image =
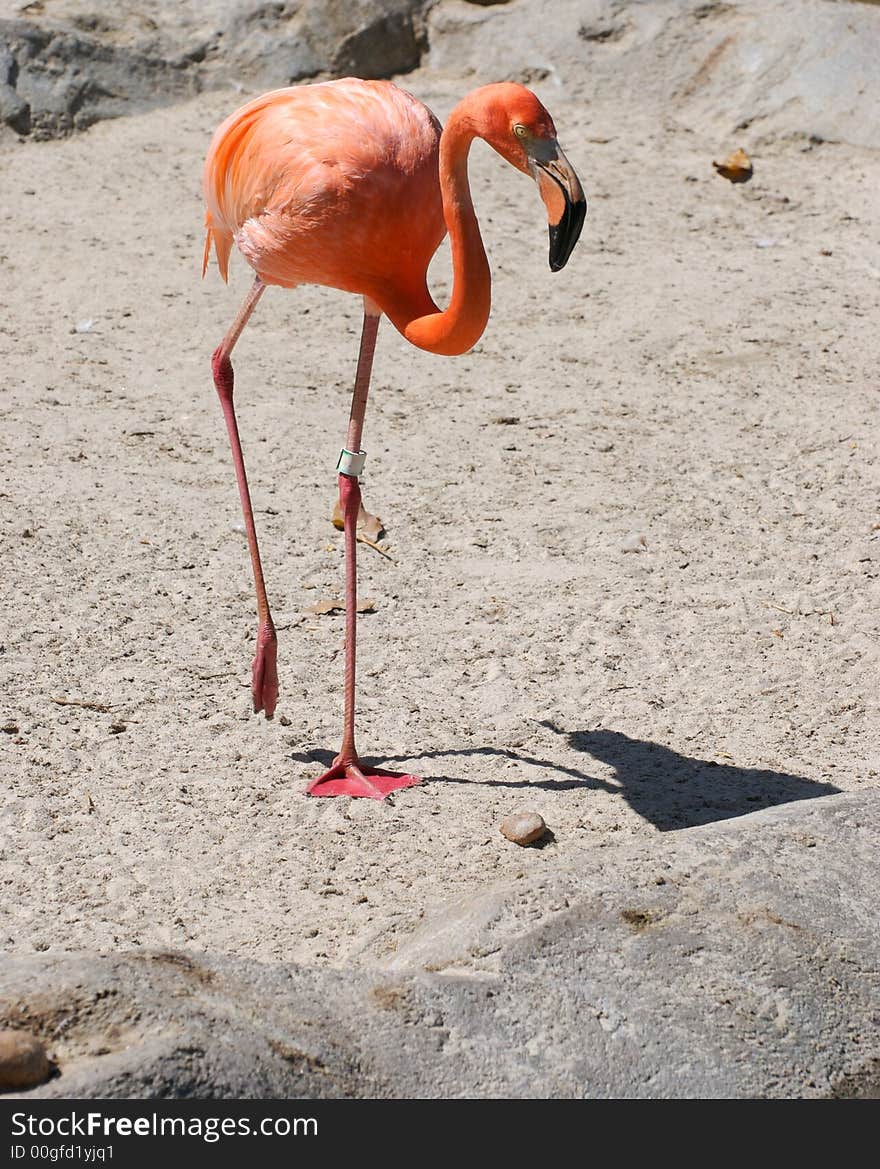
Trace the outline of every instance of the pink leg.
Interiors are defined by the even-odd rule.
[[[357,616],[357,582],[356,567],[357,539],[356,524],[361,504],[361,494],[357,477],[353,475],[339,474],[339,496],[344,518],[344,541],[346,568],[344,728],[342,746],[331,768],[307,787],[308,794],[315,796],[345,795],[377,799],[382,799],[393,791],[420,783],[419,777],[365,766],[358,758],[354,738]],[[348,451],[360,452],[363,426],[373,357],[380,317],[374,306],[366,306],[359,359],[346,445]]]
[[[257,277],[232,326],[212,356],[212,371],[227,427],[241,500],[256,588],[259,623],[256,651],[252,666],[252,694],[255,714],[264,709],[266,719],[271,719],[275,710],[278,693],[276,658],[277,639],[269,608],[258,546],[253,512],[233,401],[234,374],[230,359],[231,352],[266,287]]]

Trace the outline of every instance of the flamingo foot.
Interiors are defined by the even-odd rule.
[[[359,761],[355,763],[344,763],[337,759],[329,770],[310,783],[306,790],[308,795],[318,797],[343,795],[381,800],[395,791],[422,783],[421,777],[366,766]]]
[[[270,622],[259,626],[256,651],[252,666],[252,692],[254,713],[264,711],[266,719],[271,719],[275,711],[278,694],[277,659],[277,639],[274,627]]]

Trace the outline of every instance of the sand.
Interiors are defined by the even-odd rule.
[[[307,615],[307,605],[342,595],[342,540],[329,521],[357,351],[360,303],[330,289],[270,290],[235,353],[239,415],[279,639],[280,701],[274,722],[250,713],[249,670],[257,622],[235,481],[208,362],[250,282],[240,256],[227,289],[213,268],[201,283],[200,165],[214,126],[249,95],[229,88],[55,142],[0,141],[0,250],[5,271],[0,347],[3,372],[2,775],[0,943],[10,952],[173,948],[312,963],[364,962],[395,948],[397,927],[458,893],[574,859],[627,837],[650,837],[796,799],[878,786],[878,400],[880,256],[875,227],[878,154],[862,147],[770,136],[754,151],[755,179],[735,187],[713,173],[711,159],[740,144],[600,99],[584,80],[561,95],[540,86],[591,204],[581,243],[563,273],[549,273],[544,215],[533,186],[480,144],[472,151],[472,187],[495,279],[492,320],[474,352],[456,360],[419,353],[383,323],[365,435],[365,503],[386,521],[390,560],[361,548],[361,593],[377,604],[361,621],[358,727],[363,754],[424,775],[425,783],[385,802],[307,799],[303,789],[339,747],[343,617]],[[443,117],[474,80],[424,70],[404,82]],[[542,848],[521,849],[499,834],[501,818],[521,809],[542,814],[553,834]],[[449,292],[446,255],[434,267],[435,296]]]

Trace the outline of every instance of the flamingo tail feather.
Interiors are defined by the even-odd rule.
[[[208,266],[212,244],[216,255],[219,272],[224,282],[228,282],[228,263],[233,241],[232,233],[214,226],[209,212],[206,212],[206,236],[203,256],[202,273],[203,278]]]

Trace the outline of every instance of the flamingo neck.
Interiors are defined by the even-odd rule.
[[[472,348],[484,331],[489,315],[491,303],[491,280],[489,267],[471,197],[467,168],[470,145],[477,132],[469,112],[466,99],[454,109],[441,136],[439,152],[439,174],[444,217],[450,239],[453,265],[453,288],[449,306],[441,312],[425,289],[418,315],[413,314],[411,305],[400,313],[389,313],[394,324],[410,342],[419,348],[442,355],[459,355]]]

